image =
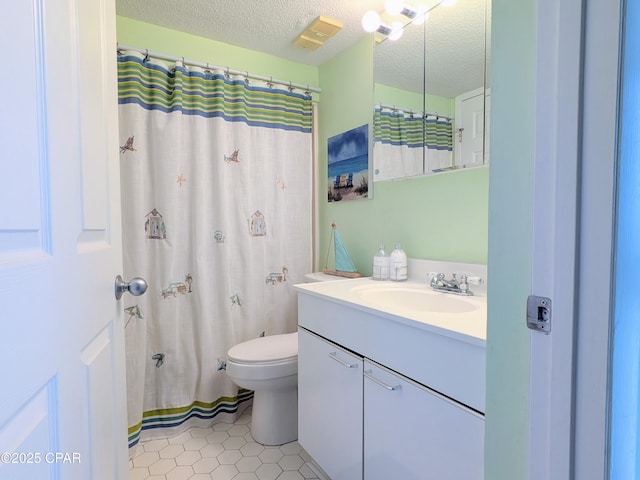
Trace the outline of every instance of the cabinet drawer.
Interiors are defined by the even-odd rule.
[[[356,480],[362,478],[362,445],[363,359],[350,352],[302,328],[299,328],[298,387],[299,442],[303,447],[333,480]]]
[[[364,479],[369,480],[385,480],[396,478],[407,480],[474,480],[483,478],[484,432],[484,419],[481,415],[456,402],[366,359],[364,369]]]

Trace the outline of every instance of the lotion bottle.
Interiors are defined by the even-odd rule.
[[[381,243],[378,251],[375,253],[373,261],[373,274],[372,278],[375,280],[389,280],[389,273],[390,257],[386,253],[384,249],[384,243]]]
[[[407,280],[408,275],[407,270],[407,257],[406,253],[402,250],[399,241],[395,247],[390,256],[390,260],[389,267],[390,268],[389,275],[390,280],[395,281],[403,281]]]

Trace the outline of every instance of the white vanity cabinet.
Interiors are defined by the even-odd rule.
[[[363,359],[304,329],[299,329],[298,337],[299,347],[298,367],[299,441],[305,449],[333,480],[349,480],[362,479],[363,419]]]
[[[483,451],[484,421],[482,415],[455,402],[373,362],[365,360],[364,373],[364,480],[386,480],[396,478],[406,480],[478,480],[483,478]]]
[[[466,316],[437,314],[433,323],[378,308],[363,301],[351,293],[371,284],[372,280],[358,280],[298,286],[299,359],[298,380],[299,415],[299,442],[332,480],[482,480],[484,476],[484,453],[485,339],[473,332],[486,329],[486,315],[476,310]],[[406,282],[399,291],[420,287]],[[472,322],[483,322],[475,331]]]

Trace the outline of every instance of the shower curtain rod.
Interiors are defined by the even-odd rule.
[[[382,108],[385,108],[404,112],[405,113],[422,113],[419,111],[414,111],[414,110],[396,106],[394,105],[390,105],[379,103],[377,105]],[[437,113],[438,112],[425,112],[423,116],[434,116],[448,120],[453,122],[454,117]]]
[[[321,88],[295,83],[289,81],[279,80],[274,78],[251,74],[249,72],[236,70],[229,68],[191,60],[181,57],[177,57],[150,51],[149,50],[118,43],[117,50],[131,50],[161,60],[176,62],[180,62],[186,65],[196,66],[201,68],[214,69],[218,69],[230,74],[237,75],[241,75],[247,78],[263,81],[299,89],[310,92],[321,93]]]

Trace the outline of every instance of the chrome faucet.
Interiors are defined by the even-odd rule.
[[[430,285],[435,291],[438,291],[460,295],[465,295],[469,296],[474,294],[469,289],[467,275],[462,275],[459,282],[454,273],[452,277],[449,281],[445,279],[445,274],[441,273],[432,273]]]

